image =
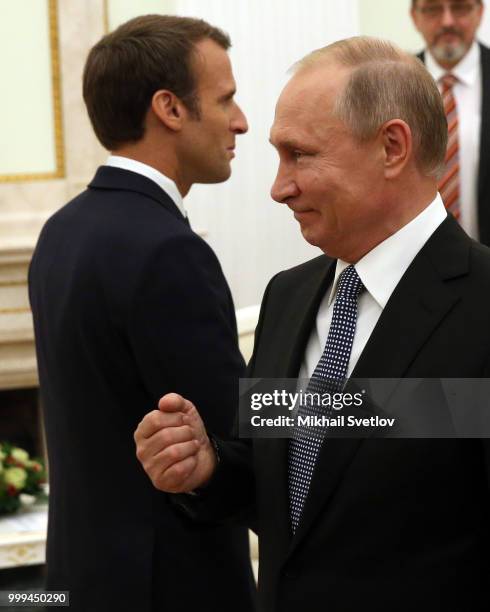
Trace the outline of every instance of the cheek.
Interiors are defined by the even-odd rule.
[[[472,42],[476,35],[477,30],[479,25],[479,23],[474,23],[464,30],[464,36],[467,42]]]
[[[326,201],[332,197],[337,188],[337,180],[334,173],[328,168],[324,168],[316,166],[299,168],[297,172],[297,183],[306,201],[316,208],[320,209]]]

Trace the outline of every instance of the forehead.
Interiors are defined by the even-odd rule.
[[[342,92],[348,80],[351,70],[339,65],[331,63],[302,69],[292,77],[283,90],[277,102],[274,121],[271,131],[271,138],[273,142],[282,135],[284,131],[300,130],[306,133],[318,133],[319,127],[326,127],[331,123],[336,123],[332,116],[332,112],[336,99]]]
[[[226,50],[211,39],[206,39],[195,44],[195,55],[193,61],[193,66],[198,83],[198,87],[201,92],[206,90],[213,89],[225,90],[226,89],[233,89],[235,85],[230,58]]]
[[[415,0],[414,6],[422,6],[434,4],[438,5],[443,4],[468,4],[468,3],[472,4],[471,0]],[[476,5],[479,2],[475,2]]]

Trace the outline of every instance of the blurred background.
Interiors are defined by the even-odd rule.
[[[228,32],[232,40],[231,58],[238,87],[237,100],[248,117],[250,132],[239,139],[232,177],[225,185],[194,186],[185,201],[191,223],[216,251],[232,290],[238,313],[243,353],[248,357],[257,311],[266,282],[277,272],[320,254],[304,242],[289,209],[272,201],[269,192],[277,167],[276,153],[267,141],[277,97],[286,80],[289,67],[308,52],[340,38],[361,34],[387,37],[413,53],[423,48],[423,42],[413,27],[409,14],[410,0],[146,0],[0,0],[0,72],[2,79],[0,110],[0,440],[10,440],[35,457],[45,453],[39,408],[33,336],[26,286],[28,264],[40,230],[45,220],[71,197],[83,190],[107,155],[94,138],[81,97],[81,74],[88,50],[104,34],[133,16],[150,13],[169,13],[203,18]],[[0,518],[0,588],[41,584],[47,511],[43,507]],[[480,41],[490,44],[490,16],[486,14],[479,32]]]

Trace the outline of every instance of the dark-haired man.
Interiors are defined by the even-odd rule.
[[[233,421],[238,378],[244,366],[238,349],[235,316],[230,292],[213,251],[189,226],[182,200],[194,183],[224,182],[230,175],[236,136],[247,132],[247,121],[234,100],[235,83],[227,50],[231,43],[226,34],[200,20],[151,15],[131,20],[103,38],[90,52],[84,70],[84,98],[95,133],[111,154],[106,165],[100,168],[86,190],[49,219],[41,234],[30,268],[30,295],[34,319],[40,379],[49,454],[51,491],[47,553],[48,588],[69,590],[71,610],[82,612],[135,611],[142,612],[253,611],[254,587],[249,558],[246,528],[195,525],[171,509],[166,495],[154,490],[135,458],[132,433],[141,417],[163,392],[177,389],[200,405],[208,428],[226,437]]]
[[[482,0],[412,0],[411,15],[415,26],[426,42],[428,48],[419,55],[438,85],[444,99],[449,129],[449,139],[445,171],[439,182],[439,188],[446,206],[454,215],[468,234],[490,246],[490,173],[488,169],[490,164],[490,50],[476,40],[476,34],[482,18],[484,8]]]

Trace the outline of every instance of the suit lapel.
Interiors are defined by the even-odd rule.
[[[131,191],[147,197],[156,202],[167,210],[171,214],[188,225],[188,222],[168,194],[153,181],[142,175],[125,169],[109,166],[102,166],[98,168],[95,176],[88,187],[92,189],[99,189]]]
[[[449,217],[436,231],[416,257],[391,296],[354,370],[352,378],[402,378],[436,328],[459,299],[446,285],[445,280],[467,274],[469,265],[469,240],[453,218]],[[362,446],[362,439],[344,439],[332,438],[326,440],[320,451],[310,489],[301,520],[291,544],[291,554],[304,537],[325,505],[334,494],[352,460]]]
[[[489,188],[488,181],[488,169],[490,162],[490,139],[488,135],[490,134],[490,51],[480,43],[482,84],[482,93],[481,116],[479,166],[478,179],[478,198],[479,208],[478,212],[480,229],[490,227],[490,212],[487,210],[488,196],[485,195]],[[488,235],[480,237],[488,244],[489,239]]]
[[[277,358],[272,376],[280,378],[297,378],[310,333],[315,323],[320,303],[328,287],[332,282],[335,270],[335,259],[329,263],[325,258],[326,265],[304,281],[303,285],[292,288],[294,292],[287,304],[288,312],[288,329],[279,331]],[[256,442],[262,456],[268,459],[261,464],[261,481],[274,484],[274,496],[268,496],[268,510],[267,515],[273,521],[268,527],[274,535],[275,546],[281,545],[276,551],[279,559],[285,558],[291,537],[289,515],[288,469],[288,439],[263,439]]]
[[[282,353],[282,361],[277,371],[286,373],[286,377],[294,378],[298,376],[308,340],[315,323],[320,303],[333,280],[336,266],[336,260],[331,260],[319,273],[306,281],[305,285],[295,291],[295,297],[290,319],[291,327],[289,333],[291,337],[286,348]]]

